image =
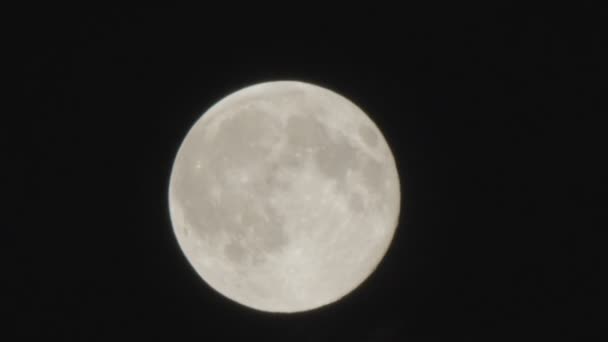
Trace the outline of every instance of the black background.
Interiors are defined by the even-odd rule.
[[[18,13],[9,33],[14,39],[20,104],[15,128],[3,137],[16,175],[7,182],[19,219],[2,232],[8,255],[2,283],[8,287],[2,310],[10,316],[3,331],[20,335],[96,341],[132,338],[221,341],[395,341],[414,337],[598,335],[605,324],[600,300],[605,289],[599,282],[605,267],[599,259],[606,240],[599,235],[605,215],[606,176],[601,167],[605,157],[605,76],[606,63],[605,12],[590,8],[476,8],[390,9],[358,8],[356,14],[295,4],[259,11],[234,5],[232,9],[32,9]],[[290,315],[276,315],[249,310],[218,295],[194,273],[176,244],[168,214],[167,191],[170,169],[181,140],[201,113],[226,94],[250,84],[277,79],[296,79],[326,86],[350,98],[368,113],[384,133],[396,157],[402,184],[402,209],[399,226],[391,248],[376,272],[359,288],[342,301],[315,311]]]

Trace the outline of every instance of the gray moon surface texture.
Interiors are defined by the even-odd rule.
[[[169,187],[169,209],[175,236],[188,261],[204,281],[222,295],[249,308],[263,311],[288,313],[312,310],[337,301],[358,287],[377,267],[389,248],[397,226],[401,202],[399,177],[393,155],[384,137],[376,125],[360,108],[344,97],[323,87],[296,81],[273,81],[250,86],[232,93],[215,104],[191,127],[179,149],[172,168]]]

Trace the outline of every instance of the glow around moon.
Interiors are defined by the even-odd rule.
[[[396,228],[400,209],[400,185],[394,158],[380,130],[361,109],[337,93],[315,85],[292,81],[278,81],[259,84],[242,89],[224,98],[208,110],[191,128],[178,151],[171,174],[169,190],[169,207],[175,235],[186,257],[203,280],[222,295],[250,308],[273,312],[294,312],[310,310],[336,301],[356,288],[373,272],[387,251]]]

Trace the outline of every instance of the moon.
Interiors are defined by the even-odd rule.
[[[208,109],[190,129],[180,146],[174,161],[169,182],[169,212],[177,241],[188,261],[205,283],[225,297],[252,309],[270,312],[289,313],[312,310],[335,302],[354,290],[373,273],[388,250],[397,226],[401,202],[399,177],[393,154],[377,125],[354,103],[335,92],[316,85],[295,81],[273,81],[253,85],[230,94]]]

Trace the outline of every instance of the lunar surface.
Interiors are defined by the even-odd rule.
[[[387,142],[374,122],[357,106],[339,94],[316,85],[292,81],[278,81],[258,84],[236,91],[212,106],[192,127],[181,144],[172,169],[169,188],[169,209],[176,238],[186,257],[203,280],[223,296],[251,308],[271,312],[295,312],[311,310],[335,302],[359,286],[376,268],[387,251],[396,229],[400,208],[400,185],[395,161]]]

